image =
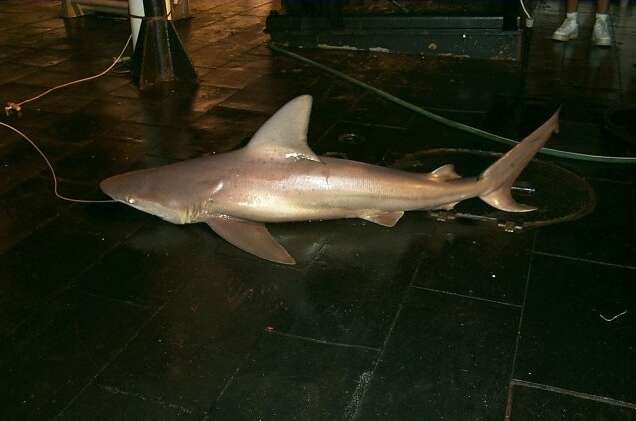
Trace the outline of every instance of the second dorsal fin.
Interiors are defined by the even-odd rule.
[[[307,146],[307,135],[312,103],[312,96],[304,95],[295,98],[287,103],[265,122],[252,138],[246,147],[247,152],[268,159],[280,159],[291,160],[306,159],[320,162],[319,157]]]
[[[447,164],[438,168],[429,174],[427,174],[427,178],[436,181],[445,181],[458,179],[462,177],[458,174],[457,174],[452,164]]]

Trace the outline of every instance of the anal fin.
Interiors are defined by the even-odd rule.
[[[497,209],[509,212],[530,212],[536,210],[537,208],[532,206],[521,204],[515,201],[513,197],[511,196],[510,185],[506,184],[500,188],[488,194],[480,196],[480,199]]]
[[[435,208],[435,210],[443,210],[450,211],[454,209],[454,207],[460,202],[452,202],[454,203],[449,203]]]
[[[371,212],[365,213],[359,216],[360,218],[377,224],[382,226],[391,227],[395,226],[400,219],[404,214],[404,211],[396,211],[390,212],[379,211],[375,212]]]
[[[235,218],[223,215],[212,217],[205,221],[217,234],[233,245],[247,252],[264,259],[283,264],[292,265],[296,263],[294,259],[271,235],[263,223],[254,222]]]

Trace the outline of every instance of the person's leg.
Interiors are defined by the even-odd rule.
[[[552,36],[552,40],[562,41],[566,41],[578,38],[578,16],[577,12],[578,4],[578,0],[567,0],[566,7],[567,14],[565,19],[559,28],[556,29]]]
[[[608,14],[609,6],[609,0],[597,0],[597,6],[596,21],[594,26],[593,35],[593,41],[595,45],[607,47],[611,46],[612,42],[609,26],[609,18]]]
[[[609,0],[598,0],[597,3],[597,13],[602,14],[607,14],[609,7]],[[577,1],[579,0],[575,0]]]
[[[566,8],[568,14],[569,13],[577,12],[578,6],[578,0],[567,0],[567,4]]]

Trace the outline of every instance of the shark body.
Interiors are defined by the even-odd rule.
[[[270,234],[264,224],[281,222],[360,218],[385,226],[394,226],[407,210],[449,209],[462,200],[478,197],[497,209],[513,212],[526,212],[536,209],[516,202],[509,193],[512,185],[522,170],[558,127],[558,112],[476,178],[462,178],[454,172],[453,165],[445,165],[428,174],[406,172],[349,160],[317,156],[307,145],[307,132],[311,110],[312,98],[306,95],[295,98],[280,109],[258,130],[246,147],[232,152],[189,160],[165,166],[121,174],[102,181],[101,190],[116,200],[176,224],[205,222],[224,239],[247,252],[277,263],[294,264],[295,260]]]

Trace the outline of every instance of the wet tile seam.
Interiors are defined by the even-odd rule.
[[[363,121],[358,121],[350,119],[344,118],[346,119],[341,120],[342,123],[355,125],[362,126],[369,128],[378,128],[387,129],[405,132],[408,128],[406,126],[402,126],[392,125],[377,123],[371,123]]]
[[[67,404],[58,412],[56,416],[52,418],[52,421],[58,420],[83,394],[89,387],[96,383],[97,380],[102,373],[111,366],[128,347],[141,333],[155,318],[164,308],[168,304],[169,300],[160,306],[149,316],[147,320],[143,322],[139,328],[124,344],[120,349],[116,351],[113,355],[82,387],[73,398],[71,398]]]
[[[39,230],[44,228],[57,219],[61,216],[63,212],[60,212],[49,218],[45,219],[38,224],[34,225],[32,229],[21,234],[16,237],[15,241],[9,243],[8,247],[4,248],[0,251],[0,256],[9,252],[16,247],[23,241],[24,241],[34,234]]]
[[[387,349],[388,344],[403,310],[409,298],[411,289],[423,263],[423,260],[420,255],[416,266],[413,270],[409,281],[409,285],[404,289],[402,299],[390,326],[379,353],[373,365],[366,378],[365,384],[358,390],[356,390],[357,396],[357,401],[354,407],[349,408],[344,415],[345,421],[355,421],[359,419],[361,415],[361,410],[365,403],[367,394],[375,376],[376,371],[383,359]]]
[[[590,259],[581,258],[552,253],[538,251],[534,251],[533,254],[550,257],[563,259],[585,263],[595,264],[605,266],[623,269],[632,270],[636,270],[636,266],[625,265],[606,262]]]
[[[107,393],[129,397],[141,400],[155,403],[163,407],[173,409],[177,411],[182,414],[192,414],[195,412],[193,409],[180,405],[168,402],[158,397],[132,392],[127,391],[116,387],[104,385],[96,384],[100,389]]]
[[[379,365],[383,360],[387,347],[389,341],[396,326],[408,296],[407,292],[410,288],[406,288],[403,300],[400,304],[392,321],[392,323],[386,336],[382,347],[379,351],[379,353],[370,371],[364,388],[359,393],[358,405],[350,411],[350,416],[345,420],[350,421],[354,421],[358,420],[361,414],[361,409],[363,406],[370,386],[375,376],[375,374]]]
[[[243,360],[243,363],[238,364],[232,374],[226,382],[216,398],[212,407],[211,407],[205,412],[201,421],[209,421],[214,419],[213,417],[218,407],[219,403],[229,388],[234,382],[241,370],[241,368],[247,364],[251,357],[251,353],[248,353]]]
[[[141,309],[152,309],[154,306],[150,303],[146,304],[124,299],[113,297],[108,296],[93,292],[89,291],[80,291],[87,296],[93,297],[98,299],[112,302],[126,305],[134,307]],[[142,274],[140,274],[130,279],[132,283],[133,282],[140,278]]]
[[[615,61],[616,68],[615,73],[616,71],[619,87],[618,85],[619,103],[624,103],[624,97],[625,93],[621,62],[620,53],[616,51],[619,50],[616,39],[616,28],[614,16],[611,17],[613,18],[609,20],[612,28],[611,31],[613,35],[612,38],[612,51],[609,53],[614,57]]]
[[[488,299],[476,296],[471,296],[452,292],[425,287],[413,285],[409,287],[411,288],[441,294],[447,295],[479,301],[511,307],[516,308],[522,308],[522,305],[518,304],[509,303],[501,301]]]
[[[541,390],[582,399],[603,403],[614,406],[622,407],[636,410],[636,403],[627,402],[607,397],[581,392],[571,390],[559,387],[512,378],[511,385],[515,386]]]
[[[103,261],[103,259],[111,253],[123,243],[133,236],[145,226],[145,222],[137,228],[133,230],[111,246],[95,258],[94,261],[87,265],[74,276],[72,278],[68,283],[38,303],[38,308],[45,308],[57,298],[77,284],[81,276]],[[38,310],[36,309],[21,320],[8,332],[8,337],[12,337],[23,325],[31,320],[33,315]]]
[[[518,322],[514,348],[510,374],[508,387],[504,421],[510,421],[512,415],[513,385],[514,375],[516,368],[517,358],[519,350],[521,337],[521,331],[525,314],[525,311],[534,260],[534,256],[538,236],[536,230],[533,235],[531,249],[531,253],[529,258],[528,267],[526,274],[526,280],[524,290],[523,299]]]
[[[366,351],[376,352],[380,352],[382,350],[379,348],[366,346],[364,345],[350,344],[330,341],[297,335],[280,331],[268,329],[264,331],[269,334],[287,337],[306,341],[320,344],[339,347],[346,348],[358,349]]]

